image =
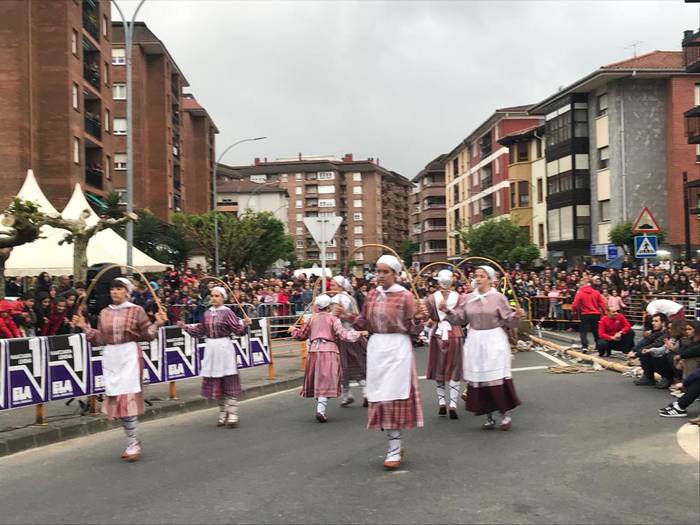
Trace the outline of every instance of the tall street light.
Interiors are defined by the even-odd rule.
[[[132,81],[132,50],[134,25],[136,17],[145,0],[140,0],[131,18],[130,22],[128,22],[116,0],[110,0],[121,17],[124,30],[125,43],[126,73],[126,92],[127,99],[126,103],[127,107],[126,123],[127,131],[127,143],[126,148],[127,152],[127,213],[133,213],[134,196],[133,185],[133,136],[134,132],[132,124],[133,110]],[[128,266],[133,266],[133,221],[128,221],[126,225],[126,233],[127,247],[126,262]]]
[[[248,138],[237,141],[230,145],[221,153],[217,159],[214,167],[213,188],[213,199],[214,221],[214,243],[215,259],[214,263],[215,275],[219,276],[219,242],[218,219],[218,214],[217,210],[218,206],[217,187],[217,167],[223,158],[225,154],[237,145],[246,142],[262,140],[267,139],[266,135],[260,137]]]

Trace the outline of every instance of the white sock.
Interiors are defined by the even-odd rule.
[[[400,430],[387,430],[388,444],[388,450],[387,454],[386,459],[390,461],[399,461],[401,458],[401,434]]]
[[[450,408],[456,408],[457,406],[460,395],[460,382],[451,380],[449,382],[449,394],[450,400],[449,404]]]
[[[511,422],[512,420],[512,416],[511,418],[510,412],[504,412],[506,413],[502,413],[502,417],[501,424],[507,424]]]
[[[367,397],[366,380],[363,379],[359,381],[360,387],[361,385],[363,397]]]
[[[343,399],[345,400],[354,398],[353,394],[352,393],[352,389],[349,385],[345,387],[343,387]]]
[[[679,411],[683,411],[685,409],[682,409],[679,405],[677,401],[675,401],[672,403],[672,407],[677,410]]]
[[[444,407],[446,403],[445,396],[446,398],[445,382],[443,381],[436,381],[436,390],[438,398],[439,405]]]
[[[328,402],[328,398],[326,397],[319,396],[317,399],[317,413],[319,413],[323,415],[325,415],[326,407]]]

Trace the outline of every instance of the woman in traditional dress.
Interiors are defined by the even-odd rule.
[[[246,318],[244,323],[225,305],[228,295],[224,287],[216,286],[210,290],[210,308],[205,311],[202,322],[195,324],[186,324],[181,321],[177,323],[185,332],[194,337],[206,337],[206,340],[200,375],[202,376],[202,396],[219,401],[219,413],[217,426],[227,426],[231,428],[238,426],[237,399],[241,391],[241,387],[237,367],[236,353],[230,335],[243,336],[246,332],[246,326],[250,324],[250,320]]]
[[[464,378],[467,382],[466,409],[476,415],[487,414],[487,420],[482,428],[486,430],[494,429],[497,425],[492,415],[495,410],[501,413],[500,429],[506,431],[511,428],[512,418],[510,411],[521,404],[514,387],[511,374],[511,349],[506,330],[517,325],[525,313],[519,307],[516,311],[510,308],[507,298],[492,287],[496,277],[496,271],[489,266],[481,266],[476,269],[476,289],[468,296],[463,306],[452,309],[444,301],[438,308],[447,314],[447,320],[453,325],[470,325],[465,341],[463,361]]]
[[[321,424],[327,421],[326,411],[328,399],[339,397],[341,390],[341,371],[338,341],[355,342],[368,333],[344,328],[339,318],[330,313],[331,298],[325,294],[317,296],[315,303],[316,311],[302,328],[290,327],[289,331],[296,340],[309,340],[308,357],[305,370],[303,386],[300,395],[304,397],[313,397],[317,398],[316,418]]]
[[[95,345],[105,345],[102,360],[105,394],[102,409],[109,419],[121,419],[127,438],[127,447],[121,458],[131,462],[139,460],[141,453],[141,444],[138,433],[137,418],[144,412],[143,379],[143,354],[137,343],[141,341],[152,341],[157,335],[158,329],[168,321],[165,312],[156,313],[156,323],[151,323],[143,308],[128,301],[134,286],[126,277],[118,277],[110,282],[111,304],[100,312],[97,329],[91,328],[82,315],[74,315],[73,324],[85,331],[89,342]]]
[[[370,292],[353,326],[359,329],[368,329],[371,334],[367,348],[367,393],[369,404],[367,428],[386,430],[388,439],[388,450],[383,466],[390,470],[399,469],[404,453],[401,444],[401,429],[423,427],[423,415],[411,339],[411,335],[418,335],[423,329],[423,320],[427,315],[427,310],[421,302],[417,302],[412,293],[396,282],[401,272],[401,264],[395,256],[384,255],[378,259],[376,266],[377,270],[378,287]]]
[[[366,355],[367,339],[363,337],[353,343],[341,340],[337,341],[340,352],[342,387],[341,407],[347,407],[355,401],[349,381],[356,381],[360,384],[364,401],[363,406],[367,407],[368,403],[366,395]],[[340,319],[344,328],[348,329],[352,328],[352,319],[356,318],[359,313],[355,302],[351,295],[352,287],[350,283],[345,277],[337,275],[330,282],[330,289],[334,294],[331,299],[332,313]]]
[[[450,289],[452,285],[453,275],[450,270],[441,270],[436,278],[440,289],[426,298],[425,302],[429,317],[433,324],[433,328],[430,336],[427,372],[426,379],[436,380],[436,386],[439,408],[438,415],[447,416],[446,383],[449,389],[449,419],[458,419],[457,410],[457,405],[460,394],[460,382],[463,372],[463,358],[464,334],[461,326],[450,324],[446,317],[446,313],[440,310],[439,306],[444,302],[449,310],[463,308],[467,296]]]

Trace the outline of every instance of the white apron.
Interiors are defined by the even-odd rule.
[[[138,343],[134,342],[121,343],[123,344],[106,345],[103,350],[102,363],[105,392],[107,396],[113,396],[137,393],[141,392],[139,353]]]
[[[375,402],[408,399],[410,393],[412,362],[412,343],[409,335],[395,333],[379,333],[370,335],[367,347],[367,368],[366,377],[368,401]]]
[[[444,299],[442,294],[439,290],[434,293],[435,304],[439,320],[433,330],[433,335],[439,336],[443,342],[449,340],[449,333],[451,330],[451,324],[446,319],[447,314],[439,308]],[[453,310],[457,305],[459,298],[459,293],[452,291],[450,291],[445,302],[449,310]]]
[[[511,349],[508,337],[503,328],[499,327],[494,329],[480,330],[469,329],[464,345],[463,364],[464,380],[472,382],[487,382],[511,377]]]
[[[215,378],[238,374],[235,349],[232,341],[230,337],[224,337],[222,338],[207,338],[205,344],[204,354],[201,365],[200,375],[204,377],[215,377]]]

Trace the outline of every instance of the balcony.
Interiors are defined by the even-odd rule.
[[[493,217],[494,213],[493,207],[486,207],[488,208],[484,208],[481,210],[482,220],[485,220],[489,218]]]
[[[95,169],[87,168],[85,174],[85,180],[86,184],[100,190],[104,189],[103,188],[103,171]]]
[[[488,189],[493,185],[493,181],[492,177],[488,177],[481,180],[480,187],[481,191]]]
[[[100,90],[100,77],[99,66],[96,64],[91,64],[85,63],[83,68],[84,72],[84,79],[97,90]]]
[[[175,190],[180,191],[182,185],[181,180],[176,178],[175,180],[174,178],[173,185]]]
[[[697,106],[684,113],[686,132],[686,136],[689,144],[700,144],[700,106]]]
[[[683,47],[684,63],[687,73],[700,73],[700,31],[694,33],[693,31],[684,31],[684,38],[682,44]]]
[[[97,139],[101,140],[101,124],[100,120],[90,113],[86,112],[84,119],[85,127],[85,131]]]
[[[95,40],[99,40],[99,27],[96,14],[97,12],[95,5],[91,0],[83,0],[83,6],[82,19],[84,28]]]

